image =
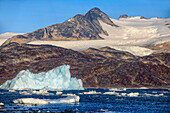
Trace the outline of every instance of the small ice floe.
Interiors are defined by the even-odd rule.
[[[14,103],[19,104],[28,104],[37,105],[35,104],[39,105],[43,105],[48,104],[50,103],[42,99],[30,98],[20,98],[22,99],[17,99],[13,101]]]
[[[119,95],[119,93],[113,92],[106,92],[102,94],[113,95]]]
[[[154,95],[157,96],[164,96],[164,94],[157,94],[159,95]]]
[[[146,87],[141,87],[138,89],[149,89]]]
[[[14,89],[10,89],[9,92],[15,92],[15,90]]]
[[[26,95],[34,95],[32,94],[37,95],[55,95],[53,93],[49,93],[46,89],[42,89],[37,91],[35,90],[33,90],[29,91],[31,90],[24,91],[20,91],[19,94]]]
[[[128,94],[124,93],[120,93],[122,97],[123,96],[126,96]]]
[[[20,91],[19,94],[24,95],[31,95],[33,94],[27,91]]]
[[[0,106],[4,106],[4,103],[0,102]]]
[[[48,99],[44,100],[52,104],[57,103],[62,103],[67,104],[78,103],[80,98],[79,96],[68,96],[68,97],[57,99]]]
[[[164,94],[151,94],[145,93],[142,95],[150,97],[157,97],[164,96]]]
[[[62,96],[76,96],[76,94],[73,94],[70,93],[66,94],[62,94]]]
[[[53,93],[49,93],[46,89],[42,89],[38,91],[32,91],[32,94],[41,95],[53,95]]]
[[[127,96],[132,97],[136,97],[140,94],[136,92],[137,93],[131,93],[127,94]]]
[[[91,91],[87,92],[83,92],[83,94],[101,94],[101,92]],[[80,94],[80,93],[79,92],[79,94]]]
[[[62,95],[62,92],[57,91],[56,94],[57,95]]]
[[[68,97],[56,99],[44,99],[30,98],[23,98],[14,100],[13,102],[17,104],[23,104],[38,105],[53,104],[56,103],[63,103],[67,104],[78,103],[80,98],[79,96],[68,96]]]
[[[110,110],[106,109],[99,109],[101,110],[96,110],[96,112],[108,112]]]
[[[110,88],[112,89],[108,89],[111,91],[126,91],[126,88]]]

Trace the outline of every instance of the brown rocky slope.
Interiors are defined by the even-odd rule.
[[[108,35],[106,31],[103,30],[98,20],[100,20],[112,26],[119,27],[116,25],[111,21],[109,16],[108,16],[98,8],[93,8],[85,14],[83,15],[81,15],[79,14],[68,20],[63,23],[59,24],[55,24],[41,29],[39,29],[30,33],[29,33],[22,35],[18,35],[11,38],[6,41],[3,45],[5,45],[12,42],[22,43],[26,43],[30,41],[41,40],[51,41],[58,40],[89,40],[104,39],[98,35],[101,34],[103,34]]]
[[[137,57],[127,52],[119,51],[108,47],[104,47],[99,49],[90,48],[82,52],[73,51],[73,50],[54,46],[46,45],[35,45],[19,44],[14,42],[0,47],[0,84],[4,83],[7,80],[14,78],[21,70],[25,70],[27,69],[34,73],[40,73],[38,72],[48,71],[60,65],[67,64],[71,66],[71,75],[80,79],[82,79],[84,87],[108,88],[109,87],[165,87],[169,87],[170,79],[169,75],[170,65],[169,63],[170,59],[170,53],[156,53],[148,56],[142,57]]]
[[[159,44],[158,44],[154,46],[145,47],[153,50],[156,50],[157,53],[166,52],[170,52],[170,41],[166,42],[163,43]]]

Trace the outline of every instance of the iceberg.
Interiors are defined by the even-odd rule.
[[[128,94],[127,95],[127,96],[132,97],[136,97],[140,94],[138,92],[134,93],[133,92]]]
[[[4,103],[0,103],[0,106],[4,106]]]
[[[22,99],[17,99],[13,101],[15,104],[34,104],[43,105],[48,104],[50,103],[42,99],[28,98],[20,98]]]
[[[75,95],[73,96],[68,96],[64,98],[54,99],[45,99],[31,98],[22,98],[14,100],[12,101],[16,104],[29,104],[33,105],[37,104],[40,105],[51,104],[55,104],[60,103],[67,104],[78,103],[80,98],[80,97]]]
[[[76,95],[72,96],[68,96],[64,98],[54,99],[44,99],[45,101],[51,104],[61,103],[66,104],[79,103],[80,97]]]
[[[101,94],[101,92],[91,91],[87,92],[83,92],[83,94]]]
[[[1,89],[41,89],[45,88],[46,89],[53,89],[70,90],[81,90],[83,89],[83,85],[81,79],[79,79],[71,77],[70,71],[69,70],[70,66],[68,65],[63,65],[59,67],[57,67],[47,72],[43,72],[36,74],[33,73],[28,70],[24,70],[20,71],[16,77],[14,79],[6,81],[5,83],[0,86]]]

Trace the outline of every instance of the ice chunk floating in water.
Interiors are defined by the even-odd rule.
[[[13,101],[14,103],[19,104],[37,104],[44,105],[42,104],[46,104],[50,103],[42,99],[26,98],[20,98],[22,99],[17,99]]]
[[[69,96],[64,98],[54,99],[44,99],[30,98],[22,98],[14,100],[13,102],[17,104],[33,104],[31,105],[37,104],[41,105],[48,104],[60,103],[69,104],[74,103],[78,103],[80,98],[80,97],[75,95],[73,96]]]
[[[71,90],[79,90],[83,89],[83,87],[81,79],[72,78],[69,70],[70,66],[68,65],[62,65],[62,66],[55,68],[47,72],[43,72],[36,74],[31,73],[29,70],[23,70],[19,72],[19,73],[14,79],[6,81],[5,83],[0,86],[1,89],[29,89],[27,88],[34,89],[40,89],[44,88],[49,89],[59,89],[66,90],[64,89]]]

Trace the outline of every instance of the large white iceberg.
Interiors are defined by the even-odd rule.
[[[50,89],[54,89],[71,90],[79,90],[83,89],[83,87],[81,79],[72,78],[69,70],[70,66],[68,65],[62,65],[62,66],[55,68],[47,72],[43,72],[36,74],[32,73],[28,70],[23,70],[19,72],[19,73],[14,79],[6,81],[5,83],[0,86],[1,89],[44,89],[42,88]]]

